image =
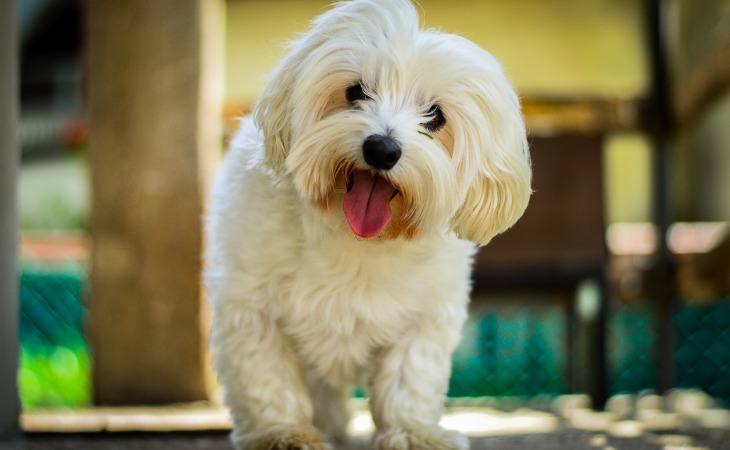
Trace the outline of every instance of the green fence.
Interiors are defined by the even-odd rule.
[[[712,396],[723,399],[730,407],[730,298],[711,305],[692,307],[685,307],[679,310],[674,319],[674,324],[677,330],[677,347],[674,355],[676,376],[680,387],[701,387]]]
[[[84,326],[86,315],[83,301],[87,275],[81,267],[70,263],[59,266],[23,267],[20,280],[20,324],[19,328],[21,347],[19,382],[21,400],[24,407],[53,406],[81,406],[91,403],[91,355],[84,334]]]
[[[556,395],[566,392],[566,320],[560,307],[547,305],[529,307],[502,305],[495,307],[476,305],[464,329],[463,340],[453,357],[453,372],[450,384],[449,395],[453,397],[476,397],[491,396],[532,397],[540,395]]]
[[[546,302],[524,306],[501,303],[476,302],[464,332],[464,339],[454,356],[450,395],[456,397],[508,396],[528,397],[566,393],[567,386],[567,319],[563,310]],[[21,399],[25,407],[88,405],[91,400],[91,352],[84,335],[87,316],[84,304],[87,275],[78,263],[58,266],[27,266],[23,268],[20,283],[20,336],[22,356],[19,378]],[[730,299],[722,299],[702,307],[683,306],[674,317],[677,336],[675,363],[678,387],[698,387],[730,404]],[[656,370],[654,354],[657,315],[648,302],[612,307],[608,324],[609,381],[611,393],[640,391],[655,388]]]

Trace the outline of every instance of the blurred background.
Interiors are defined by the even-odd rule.
[[[730,3],[725,0],[569,0],[455,1],[419,0],[425,25],[465,36],[496,55],[522,96],[534,161],[536,193],[522,222],[480,252],[477,262],[471,317],[454,358],[450,396],[457,398],[540,398],[587,391],[597,405],[618,393],[664,392],[675,387],[698,388],[730,407],[730,90]],[[190,10],[201,28],[167,25],[163,4],[183,15],[174,1],[140,7],[140,2],[84,2],[80,0],[20,0],[22,165],[19,188],[21,229],[20,278],[20,394],[24,409],[130,403],[168,403],[215,398],[204,349],[207,330],[205,300],[195,275],[201,266],[200,221],[208,178],[239,116],[251,111],[286,41],[307,28],[308,21],[327,8],[328,0],[231,0],[215,3],[216,14],[206,16],[204,1]],[[213,123],[188,141],[217,143],[176,154],[167,137],[202,119]],[[165,114],[167,103],[187,91],[198,92],[184,118]],[[185,317],[176,316],[181,301],[175,289],[142,289],[162,278],[192,294]],[[158,224],[176,220],[187,210],[188,221],[160,233]],[[173,276],[156,278],[172,261],[185,267]],[[171,34],[164,55],[156,40],[156,32]],[[134,137],[138,136],[162,136],[159,146]],[[200,52],[192,64],[185,58],[187,47]],[[168,237],[185,231],[185,246]],[[177,207],[184,199],[195,199],[190,210]]]

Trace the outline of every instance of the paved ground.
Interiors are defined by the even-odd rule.
[[[566,429],[555,433],[510,436],[497,436],[471,439],[471,450],[635,450],[730,450],[730,436],[705,437],[673,434],[646,434],[640,437],[628,438],[618,438],[595,432]],[[80,435],[34,435],[8,442],[0,442],[0,447],[4,450],[140,450],[233,450],[225,432],[204,432],[179,433],[107,433]],[[341,446],[336,450],[370,450],[370,438],[357,438],[345,446]]]
[[[441,423],[447,428],[457,429],[471,437],[471,450],[730,450],[730,411],[699,391],[676,391],[665,396],[648,394],[613,396],[601,412],[590,409],[590,398],[580,395],[562,396],[548,402],[500,401],[494,404],[451,405]],[[234,450],[227,437],[231,422],[225,409],[192,405],[161,408],[92,408],[88,410],[33,412],[24,414],[20,421],[27,433],[10,440],[0,440],[0,450],[169,450]],[[374,429],[368,412],[360,405],[350,423],[351,442],[338,446],[334,450],[369,450]]]

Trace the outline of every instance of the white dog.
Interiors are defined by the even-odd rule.
[[[208,269],[205,276],[214,311],[212,341],[215,364],[234,423],[233,440],[238,449],[327,449],[323,434],[342,439],[347,421],[346,402],[355,383],[365,383],[377,432],[374,445],[379,449],[466,449],[469,441],[457,433],[438,427],[450,373],[450,358],[467,313],[474,242],[482,245],[520,218],[530,198],[531,171],[524,124],[517,96],[494,57],[464,38],[419,28],[418,13],[408,0],[357,0],[339,4],[318,18],[277,67],[251,119],[244,119],[214,186],[208,224]]]

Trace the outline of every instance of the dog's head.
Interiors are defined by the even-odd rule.
[[[292,46],[291,51],[278,66],[255,111],[255,119],[264,133],[267,163],[282,176],[291,176],[299,192],[334,226],[348,227],[358,236],[384,239],[409,238],[438,230],[455,232],[458,236],[484,245],[494,236],[512,226],[526,208],[531,191],[530,159],[518,97],[494,57],[464,38],[419,28],[417,12],[408,0],[357,0],[340,4],[314,21],[312,29]]]

